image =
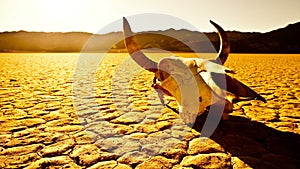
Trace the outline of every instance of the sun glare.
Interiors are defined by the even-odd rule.
[[[59,0],[49,0],[45,1],[40,1],[37,5],[37,9],[39,9],[43,14],[44,12],[44,16],[47,16],[47,19],[61,19],[61,17],[67,17],[74,14],[80,10],[80,3],[79,5],[78,1],[74,1],[64,0],[65,1]]]
[[[208,22],[209,18],[221,24],[226,28],[233,30],[234,29],[242,31],[269,31],[285,26],[290,23],[294,23],[299,21],[299,11],[297,7],[299,6],[299,0],[280,1],[264,0],[266,1],[256,0],[247,2],[243,2],[236,0],[228,0],[231,2],[222,3],[216,0],[211,0],[204,3],[204,0],[191,0],[187,3],[179,0],[167,0],[161,1],[159,0],[145,1],[141,3],[137,0],[46,0],[0,0],[0,4],[1,8],[0,13],[0,32],[5,31],[16,31],[20,30],[35,31],[59,31],[63,32],[72,31],[82,31],[95,32],[106,25],[125,16],[129,16],[137,14],[148,13],[158,13],[165,14],[177,17],[187,21],[203,31],[215,31]]]
[[[36,17],[48,26],[47,30],[44,31],[47,31],[64,30],[64,26],[66,23],[71,24],[75,24],[75,23],[79,18],[80,20],[82,10],[81,9],[84,4],[84,1],[58,0],[45,0],[41,1],[37,1],[34,5],[35,9],[33,10],[37,10],[40,17]]]

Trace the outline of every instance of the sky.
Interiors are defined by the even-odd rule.
[[[146,0],[52,0],[0,0],[0,32],[9,31],[17,31],[21,30],[30,31],[59,32],[66,32],[75,31],[96,33],[104,27],[122,18],[145,13],[154,13],[163,14],[178,18],[192,25],[202,32],[211,32],[216,30],[210,25],[209,20],[217,21],[225,30],[233,30],[245,32],[267,32],[284,27],[291,23],[300,22],[300,0]],[[165,29],[164,24],[159,24],[152,20],[150,22],[146,17],[142,19],[147,24],[135,31],[157,30],[161,30]],[[180,24],[174,25],[168,23],[168,26],[178,29],[186,28]]]

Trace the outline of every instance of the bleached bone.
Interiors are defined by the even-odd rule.
[[[165,94],[173,97],[176,99],[179,109],[180,115],[186,124],[192,124],[196,116],[202,114],[210,105],[219,106],[223,111],[222,119],[227,119],[230,112],[232,111],[233,103],[244,100],[260,100],[266,103],[266,100],[261,96],[247,86],[235,79],[229,76],[228,73],[234,73],[233,71],[223,66],[227,59],[230,51],[230,44],[227,36],[224,30],[217,24],[212,21],[210,21],[218,31],[220,39],[220,49],[218,55],[215,60],[211,60],[196,58],[187,58],[175,57],[163,58],[157,63],[148,58],[143,52],[139,50],[133,36],[134,35],[126,18],[124,16],[123,20],[123,24],[126,48],[134,61],[142,67],[147,70],[154,73],[155,77],[158,81],[153,84],[153,87],[159,91],[159,96],[161,97]]]

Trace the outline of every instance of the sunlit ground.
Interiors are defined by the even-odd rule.
[[[76,53],[53,54],[49,53],[42,54],[30,53],[1,53],[0,59],[0,168],[10,167],[15,168],[29,166],[36,168],[46,165],[75,167],[89,166],[100,167],[104,165],[103,161],[110,161],[109,164],[113,166],[130,167],[146,165],[145,161],[154,160],[142,154],[134,154],[128,152],[138,152],[141,147],[149,153],[160,155],[156,160],[164,161],[167,166],[190,166],[188,158],[197,158],[197,147],[188,147],[188,142],[199,136],[199,131],[192,130],[187,127],[180,128],[180,132],[173,128],[170,132],[168,128],[175,123],[177,115],[161,106],[156,94],[151,87],[153,75],[140,69],[126,54],[117,54],[111,53],[105,56],[98,66],[95,74],[89,73],[80,75],[81,80],[77,88],[73,90],[74,81],[78,80],[75,74],[77,69],[87,69],[98,62],[87,62],[84,67],[78,67],[78,59],[85,60],[80,54]],[[297,138],[300,133],[299,122],[300,116],[300,55],[272,54],[231,54],[225,65],[237,72],[233,76],[266,98],[267,103],[256,101],[242,102],[236,105],[231,117],[239,117],[263,124],[279,132],[287,132],[294,133]],[[218,161],[213,161],[209,163],[227,166],[237,165],[241,167],[258,165],[262,156],[246,154],[247,158],[233,152],[238,151],[229,146],[221,148],[216,152],[222,152]],[[108,141],[113,136],[113,132],[118,132],[128,139],[136,140],[122,150],[114,148],[109,149],[108,145],[117,143]],[[169,145],[180,144],[178,148],[170,147],[164,148],[146,144],[149,138],[157,137],[164,138],[162,142]],[[90,124],[98,124],[99,119],[107,122],[112,129],[104,131]],[[74,104],[74,99],[79,95],[74,90],[79,90],[79,94],[92,94],[93,98],[85,97],[83,102]],[[259,152],[264,154],[269,151],[266,141]],[[266,158],[266,165],[272,166],[275,158]],[[164,55],[158,56],[151,52],[150,56],[157,61]],[[92,128],[87,134],[82,130],[88,126]],[[291,154],[280,154],[289,161]],[[188,53],[175,54],[187,57]],[[216,146],[217,143],[211,143],[207,146]],[[95,77],[92,81],[86,81],[90,77]],[[125,141],[119,141],[120,147]],[[253,162],[250,157],[258,160]],[[229,157],[228,152],[234,155]],[[85,121],[78,118],[84,117]],[[92,82],[92,88],[88,88]],[[297,144],[291,141],[291,145]],[[215,147],[207,151],[214,150]]]

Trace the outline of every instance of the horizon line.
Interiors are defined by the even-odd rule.
[[[20,32],[33,33],[85,33],[95,35],[104,35],[112,33],[118,33],[123,32],[122,30],[118,31],[114,31],[108,32],[104,34],[92,33],[93,32],[83,31],[75,31],[77,30],[71,31],[38,31],[22,30],[23,29],[16,31],[4,31],[0,32],[0,34],[3,33],[16,33]],[[264,34],[262,33],[267,33],[281,29],[285,28],[291,25],[294,25],[300,23],[300,21],[298,21],[296,22],[287,24],[286,26],[280,27],[277,28],[270,31],[263,32],[257,31],[247,31],[229,30],[225,30],[225,32],[232,32],[249,33],[259,33]],[[217,33],[217,31],[211,31],[203,32],[195,30],[186,29],[184,28],[179,29],[171,28],[167,28],[169,29],[161,30],[149,30],[136,32],[134,33],[152,32],[166,31],[171,30],[177,30],[175,31],[185,30],[193,32],[206,33]]]

